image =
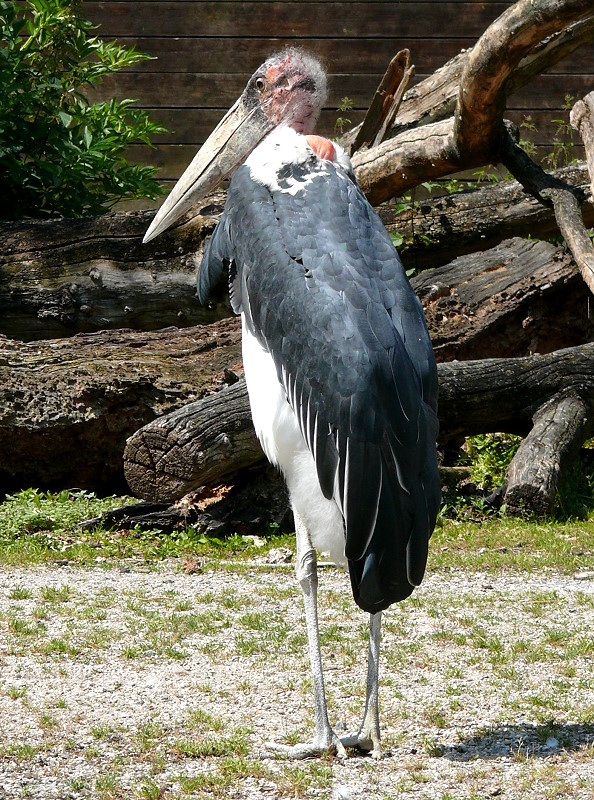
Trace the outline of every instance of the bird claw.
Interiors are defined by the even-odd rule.
[[[338,758],[343,759],[347,756],[345,748],[342,742],[334,733],[329,741],[319,742],[304,743],[293,745],[287,745],[271,742],[266,742],[265,747],[280,756],[289,759],[297,760],[317,757],[329,755],[334,755]]]

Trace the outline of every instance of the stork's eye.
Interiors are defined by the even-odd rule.
[[[257,77],[255,81],[255,85],[258,92],[262,92],[265,88],[266,84],[265,80],[261,77]]]

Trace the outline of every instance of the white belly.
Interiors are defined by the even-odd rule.
[[[244,368],[253,421],[257,436],[269,461],[281,469],[286,480],[293,508],[302,518],[317,549],[328,554],[335,563],[346,566],[344,551],[345,544],[343,518],[335,502],[324,497],[319,486],[314,460],[299,427],[296,417],[288,402],[283,388],[278,379],[272,356],[259,343],[247,328],[242,313],[242,347]]]

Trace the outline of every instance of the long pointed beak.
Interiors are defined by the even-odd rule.
[[[275,126],[266,116],[259,105],[247,108],[242,96],[227,113],[203,145],[176,184],[154,218],[143,239],[143,243],[148,242],[170,227],[244,161],[250,153]]]

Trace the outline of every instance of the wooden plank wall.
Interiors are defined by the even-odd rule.
[[[172,132],[159,140],[156,149],[137,147],[135,154],[140,162],[157,164],[161,169],[160,177],[169,182],[177,179],[197,149],[242,90],[248,77],[269,54],[287,45],[302,45],[321,58],[328,69],[330,94],[320,122],[320,132],[332,136],[338,116],[348,116],[354,123],[359,122],[392,55],[404,46],[410,49],[418,80],[425,78],[463,48],[470,48],[488,25],[511,4],[507,2],[463,0],[423,0],[392,2],[322,2],[318,0],[249,2],[188,0],[84,0],[82,14],[100,26],[97,35],[132,46],[157,57],[103,83],[101,95],[135,98]],[[526,133],[541,153],[550,147],[558,127],[553,120],[569,116],[562,110],[565,96],[581,97],[594,87],[594,48],[584,47],[510,98],[508,116],[519,124],[529,114],[537,129]],[[346,114],[337,110],[344,97],[352,98],[353,109]]]

